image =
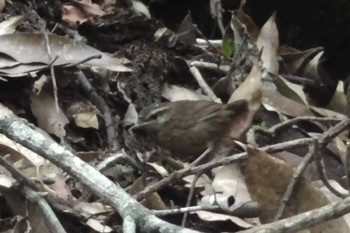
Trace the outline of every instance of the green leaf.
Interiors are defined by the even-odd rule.
[[[234,39],[234,35],[232,29],[229,27],[227,27],[224,35],[221,47],[221,51],[222,55],[226,58],[230,58],[233,56],[235,47]]]
[[[259,126],[260,128],[266,131],[270,128],[267,126],[267,122],[263,121],[262,121]]]

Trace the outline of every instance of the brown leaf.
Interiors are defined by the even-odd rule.
[[[24,17],[24,16],[19,15],[21,16],[13,16],[4,21],[3,20],[0,24],[0,35],[8,34],[13,33],[15,32],[16,28],[22,21]],[[1,0],[0,2],[0,9],[1,7]]]
[[[235,102],[235,101],[243,99],[247,100],[249,104],[249,109],[252,111],[256,111],[260,108],[261,104],[262,85],[261,78],[261,70],[258,65],[254,65],[252,68],[250,73],[246,79],[234,93],[232,93],[228,102],[229,103]]]
[[[327,72],[323,69],[321,65],[322,61],[323,51],[321,51],[310,60],[306,65],[304,69],[301,74],[301,76],[306,77],[316,82],[316,84],[310,87],[306,86],[305,91],[308,95],[310,100],[319,106],[319,105],[324,106],[329,102],[333,95],[337,87],[337,82],[330,77]]]
[[[248,101],[249,109],[248,113],[235,118],[235,123],[233,124],[229,135],[233,138],[239,138],[246,130],[250,128],[255,114],[261,106],[262,83],[261,80],[261,70],[258,65],[254,64],[250,73],[246,79],[240,86],[231,96],[228,102],[229,104],[238,100],[244,99]]]
[[[85,216],[102,214],[107,212],[109,211],[113,211],[112,207],[111,207],[100,202],[95,202],[89,203],[91,202],[85,202],[84,201],[77,203],[75,206],[75,208],[82,212]]]
[[[277,88],[280,93],[285,96],[293,100],[302,104],[306,104],[308,103],[306,95],[304,92],[303,87],[300,85],[295,84],[290,82],[279,75],[276,75],[273,81]]]
[[[71,1],[73,2],[63,4],[62,7],[62,21],[69,25],[71,28],[75,29],[80,25],[85,22],[90,20],[95,16],[101,16],[105,14],[105,12],[101,10],[99,5],[95,4],[94,4],[90,1]]]
[[[9,74],[24,73],[38,70],[48,66],[53,61],[49,59],[44,34],[28,33],[17,33],[13,34],[0,35],[1,48],[0,46],[1,59],[7,60],[11,59],[23,64],[18,67],[0,67],[0,73],[11,73]],[[53,65],[56,66],[60,66],[73,65],[81,62],[94,56],[101,56],[101,59],[94,59],[86,61],[84,64],[119,72],[128,72],[132,70],[122,65],[118,58],[114,58],[97,50],[83,43],[52,34],[50,34],[49,39],[51,50],[51,58],[57,58]]]
[[[157,209],[159,210],[166,209],[166,206],[159,194],[155,192],[150,195],[143,201],[143,205],[148,208],[153,209]],[[129,194],[134,195],[141,191],[145,189],[145,182],[143,177],[139,177],[139,178],[135,180],[133,184],[130,186],[129,190]]]
[[[91,103],[84,101],[74,102],[67,110],[66,113],[68,118],[73,118],[75,123],[78,127],[85,128],[91,128],[98,129],[99,125],[97,117],[95,108],[93,107]]]
[[[61,139],[62,141],[66,134],[65,128],[64,130],[65,125],[69,122],[67,118],[60,108],[57,113],[55,106],[55,102],[51,94],[43,91],[40,95],[36,95],[32,94],[31,97],[31,109],[34,115],[37,119],[39,127],[47,132],[55,135]]]
[[[350,114],[350,110],[348,106],[346,95],[344,93],[344,83],[341,81],[339,81],[337,87],[337,88],[328,106],[326,107],[329,109],[340,113],[345,115],[349,115]]]
[[[113,229],[104,223],[103,222],[103,221],[92,218],[89,218],[86,223],[89,227],[91,227],[94,231],[102,233],[108,233],[113,231]]]
[[[196,33],[194,30],[193,22],[192,17],[190,13],[188,13],[183,19],[178,28],[176,34],[177,35],[179,40],[184,43],[187,44],[193,45],[196,41]]]
[[[197,214],[199,218],[208,222],[223,221],[223,222],[228,220],[237,225],[243,228],[249,228],[254,226],[240,218],[233,216],[222,214],[215,213],[204,211],[197,211],[196,214]]]
[[[310,49],[303,51],[293,50],[289,49],[288,51],[284,50],[279,54],[283,59],[288,68],[288,72],[295,75],[301,75],[301,73],[304,69],[306,65],[311,59],[313,57],[318,53],[322,51],[322,47],[317,47],[315,48]]]
[[[272,15],[264,25],[261,30],[257,40],[257,46],[260,51],[262,48],[262,53],[261,58],[263,62],[263,66],[271,73],[276,74],[278,74],[279,66],[277,58],[277,50],[279,45],[278,30],[275,21],[275,13],[272,14]]]
[[[187,88],[175,85],[169,85],[165,84],[163,87],[162,92],[162,96],[172,102],[182,100],[210,100],[210,98],[209,97],[189,89],[187,89]]]
[[[258,27],[250,16],[243,11],[244,10],[240,8],[238,11],[238,15],[237,15],[239,20],[245,25],[249,34],[250,35],[255,39],[257,39],[258,36],[260,31],[259,27]]]
[[[273,221],[275,215],[285,191],[291,180],[294,172],[292,168],[280,159],[275,158],[264,152],[252,148],[248,148],[248,159],[242,164],[242,174],[244,175],[248,188],[253,200],[258,201],[261,205],[262,209],[260,218],[264,223]],[[317,189],[303,179],[302,177],[294,189],[294,192],[287,206],[283,217],[288,217],[300,213],[321,207],[329,203],[326,197]],[[335,229],[340,226],[344,226],[344,221],[337,219],[319,225],[310,229],[312,233],[321,232],[339,232]]]
[[[132,8],[137,12],[145,16],[149,19],[151,19],[151,14],[148,9],[143,2],[139,1],[132,1]]]
[[[70,190],[64,179],[60,178],[62,177],[57,176],[54,183],[48,186],[55,191],[56,196],[63,200],[72,201],[75,199]]]
[[[284,114],[284,115],[297,117],[298,116],[312,116],[313,114],[308,107],[295,101],[288,98],[282,95],[277,91],[273,90],[264,90],[262,100],[264,106],[267,110],[271,110]]]
[[[312,106],[308,107],[313,111],[320,115],[327,117],[336,117],[340,119],[344,119],[348,116],[342,114],[325,108],[321,108]]]
[[[214,173],[214,179],[212,185],[215,193],[219,193],[227,195],[231,195],[235,197],[235,204],[244,203],[252,200],[251,199],[245,183],[244,178],[241,173],[240,168],[236,164],[227,165],[222,167],[215,172]]]

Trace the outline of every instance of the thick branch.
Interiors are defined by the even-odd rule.
[[[39,129],[24,120],[13,115],[10,111],[0,104],[0,132],[15,141],[32,150],[61,168],[68,173],[79,180],[107,203],[117,210],[123,219],[132,217],[138,226],[142,226],[142,231],[147,232],[153,231],[162,232],[196,232],[166,222],[157,218],[146,208],[135,200],[118,185],[114,183],[104,176],[94,168],[80,159],[71,152],[58,144]]]

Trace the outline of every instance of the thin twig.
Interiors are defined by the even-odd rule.
[[[209,39],[211,40],[207,39],[197,38],[196,40],[196,44],[199,45],[203,45],[212,44],[210,45],[220,47],[222,45],[222,41],[224,40],[220,39]]]
[[[65,68],[70,67],[74,67],[87,62],[94,59],[101,59],[102,56],[100,54],[96,55],[95,55],[87,57],[80,61],[74,62],[76,63],[68,64],[65,66],[64,66]]]
[[[225,159],[218,162],[212,162],[201,165],[191,168],[186,168],[176,171],[172,173],[167,177],[166,177],[159,181],[147,187],[136,195],[135,199],[138,200],[142,200],[148,196],[149,195],[163,188],[172,183],[173,183],[186,176],[197,173],[202,170],[211,169],[219,166],[233,163],[246,158],[247,154],[248,153],[244,152],[239,154],[224,158]]]
[[[50,70],[51,77],[53,88],[54,97],[55,103],[55,107],[57,112],[59,112],[58,97],[57,90],[58,92],[57,85],[55,75],[53,62],[57,60],[58,57],[57,57],[54,59],[52,59],[52,53],[49,38],[48,31],[46,30],[45,29],[44,36],[46,44],[46,46],[48,54],[48,58],[50,62],[49,68]]]
[[[346,151],[344,165],[344,170],[346,177],[347,185],[347,189],[350,194],[350,169],[349,171],[350,167],[350,145],[349,141],[346,145]]]
[[[346,118],[334,126],[324,133],[322,135],[319,141],[320,141],[321,146],[325,146],[327,144],[337,136],[341,133],[346,130],[350,127],[350,118]]]
[[[147,187],[142,191],[137,194],[135,198],[138,200],[142,200],[149,195],[184,177],[188,175],[194,174],[202,170],[209,170],[216,167],[220,166],[234,163],[238,161],[246,159],[247,155],[247,152],[244,152],[236,154],[221,159],[218,161],[213,161],[194,167],[186,168],[176,171],[172,173],[168,176],[157,182]],[[289,141],[267,146],[259,148],[257,149],[269,153],[275,153],[289,149],[297,147],[306,146],[312,143],[313,138],[300,138],[302,139],[297,139]]]
[[[26,197],[27,201],[31,202],[34,205],[36,205],[40,208],[35,213],[37,219],[37,215],[41,214],[44,220],[45,224],[49,231],[49,232],[62,233],[66,233],[66,231],[57,217],[55,213],[47,202],[44,197],[43,197],[37,192],[28,187],[23,187],[22,194],[23,192]],[[41,230],[43,230],[42,227]]]
[[[116,151],[119,147],[117,143],[116,136],[115,125],[110,108],[109,107],[103,98],[97,93],[95,89],[90,83],[82,71],[77,71],[76,73],[75,71],[76,77],[80,85],[87,95],[88,97],[94,105],[96,105],[98,109],[102,112],[104,118],[106,130],[107,138],[107,142],[109,150],[114,151]]]
[[[194,24],[193,26],[194,30],[198,33],[199,37],[203,39],[211,50],[219,52],[219,49],[212,44],[211,42],[212,41],[208,39],[207,36],[202,33],[197,26],[197,25]],[[205,50],[204,52],[206,53],[210,53],[209,52]],[[220,56],[219,59],[221,60]]]
[[[219,71],[225,73],[226,73],[230,70],[230,66],[228,65],[220,65],[213,63],[209,62],[197,61],[192,61],[190,65],[198,68],[205,69],[213,71]]]
[[[213,151],[214,146],[213,145],[209,145],[207,149],[197,158],[191,163],[192,168],[193,167],[199,164],[202,160],[206,158],[210,152],[214,152]]]
[[[214,19],[216,19],[217,23],[217,24],[219,27],[222,37],[224,37],[225,31],[224,24],[223,26],[222,11],[223,11],[222,7],[221,0],[211,0],[210,3],[210,8],[211,14]]]
[[[234,216],[243,217],[256,217],[260,209],[260,205],[257,202],[249,201],[232,210],[227,208],[223,209],[221,206],[217,205],[209,205],[191,206],[173,209],[161,210],[152,210],[152,213],[157,216],[164,216],[182,214],[186,213],[190,213],[200,211],[209,211],[222,214],[226,214]],[[253,213],[248,215],[247,215],[247,212]]]
[[[223,103],[222,102],[215,94],[205,81],[202,76],[200,72],[197,67],[192,66],[191,68],[190,66],[190,71],[193,76],[196,80],[199,85],[202,89],[205,94],[211,99],[215,102],[219,103]]]
[[[240,160],[244,160],[247,156],[247,152],[240,153],[223,158],[218,161],[214,161],[194,167],[190,168],[185,168],[178,171],[173,172],[170,176],[166,177],[152,185],[147,187],[142,191],[137,194],[135,198],[138,200],[142,200],[146,197],[152,193],[157,191],[178,180],[188,175],[197,173],[199,171],[204,169],[209,170],[216,167],[224,165],[231,164]],[[269,153],[275,153],[297,147],[307,146],[312,143],[313,143],[314,139],[312,138],[302,138],[263,147],[256,149]],[[319,140],[319,144],[325,145],[327,143],[334,137],[344,130],[348,128],[350,124],[350,119],[344,119],[336,125],[330,129],[321,136]]]
[[[345,195],[334,188],[329,182],[326,174],[325,167],[322,155],[321,154],[321,150],[320,145],[318,141],[315,141],[315,149],[314,158],[316,165],[317,170],[321,180],[323,183],[328,189],[331,192],[335,195],[341,198],[344,198],[348,196],[349,195]]]
[[[174,209],[158,210],[154,210],[152,211],[154,215],[159,216],[164,216],[189,213],[200,211],[211,211],[220,210],[221,208],[220,206],[216,205],[212,206],[191,206],[179,208]]]
[[[195,174],[194,178],[191,184],[190,190],[186,203],[185,207],[189,207],[191,203],[193,197],[195,186],[195,185],[200,177],[203,173],[199,173]],[[188,214],[188,212],[185,212],[182,220],[181,225],[183,227],[185,227]]]
[[[306,116],[301,116],[303,117],[298,117],[284,121],[271,127],[266,131],[264,132],[268,133],[272,135],[276,135],[277,132],[283,129],[288,126],[293,125],[302,121],[310,121],[329,122],[338,122],[342,120],[344,120],[334,117],[324,117]]]

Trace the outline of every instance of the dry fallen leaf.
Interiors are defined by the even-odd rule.
[[[91,128],[98,129],[99,127],[98,118],[97,120],[96,110],[92,104],[86,101],[79,101],[70,105],[66,111],[67,116],[69,119],[73,118],[75,123],[78,127],[85,128]]]
[[[248,148],[248,159],[242,164],[242,174],[244,175],[249,192],[253,200],[258,201],[262,209],[260,218],[263,223],[272,222],[278,208],[281,203],[282,198],[292,178],[294,172],[292,168],[282,160],[275,158],[264,152],[252,148]],[[321,207],[329,203],[326,197],[316,188],[310,183],[301,178],[301,179],[296,186],[284,213],[283,217],[288,217],[300,213]],[[335,219],[309,229],[312,233],[321,232],[325,233],[340,232],[336,229],[347,227],[345,222],[340,219]]]
[[[335,117],[341,119],[345,119],[347,116],[343,114],[333,111],[329,109],[316,107],[312,106],[309,106],[311,107],[309,108],[318,114],[322,116],[329,117]]]
[[[339,81],[335,92],[327,108],[328,109],[338,112],[345,115],[349,115],[350,114],[350,110],[347,103],[346,96],[344,93],[344,85],[343,81]]]
[[[191,90],[184,87],[179,86],[175,85],[171,85],[165,84],[163,87],[162,92],[162,96],[172,102],[182,100],[210,100],[210,98],[209,97]]]
[[[84,201],[77,203],[75,206],[76,209],[80,209],[78,210],[81,211],[84,216],[88,217],[92,215],[96,215],[101,214],[108,212],[112,212],[113,211],[112,207],[111,207],[100,202],[95,202],[89,203],[91,202],[85,202]]]
[[[20,144],[13,141],[1,134],[0,135],[0,150],[4,153],[9,154],[6,156],[6,160],[11,163],[14,168],[21,171],[22,174],[29,178],[37,178],[41,180],[40,176],[41,177],[55,179],[61,174],[61,170],[57,166],[30,150],[24,147]],[[39,176],[38,171],[40,174]]]
[[[71,28],[76,29],[80,25],[85,22],[90,20],[95,16],[101,16],[105,14],[105,12],[101,10],[100,6],[91,2],[90,0],[84,0],[80,1],[73,1],[68,3],[64,3],[62,6],[62,21],[69,25]]]
[[[290,73],[294,75],[302,75],[302,71],[303,71],[306,65],[315,55],[323,50],[321,47],[315,47],[317,48],[313,48],[303,51],[291,51],[289,50],[285,52],[282,52],[279,54],[283,59],[288,69],[288,73]]]
[[[251,199],[245,183],[244,178],[241,173],[240,168],[235,164],[230,164],[232,165],[227,165],[220,168],[215,171],[214,169],[214,179],[212,185],[215,193],[219,193],[227,195],[231,195],[234,196],[236,204],[244,203],[252,200]]]
[[[205,174],[203,174],[197,179],[194,187],[197,188],[201,188],[205,187],[205,189],[201,192],[203,196],[204,195],[209,195],[213,194],[213,190],[212,187],[209,187],[209,190],[207,189],[208,187],[207,185],[212,183],[211,179]],[[190,188],[191,188],[192,185],[194,181],[196,176],[194,175],[190,175],[185,177],[182,179],[186,182],[185,187]]]
[[[43,91],[39,94],[41,95],[36,95],[32,94],[30,98],[31,100],[31,109],[33,113],[37,120],[39,127],[51,134],[53,134],[63,140],[66,134],[65,128],[64,130],[65,125],[69,123],[69,121],[61,109],[59,109],[57,113],[55,106],[55,102],[54,99],[50,93]]]
[[[278,75],[273,79],[274,83],[276,86],[278,91],[283,95],[293,100],[302,104],[307,104],[308,103],[306,94],[305,94],[302,86],[290,82],[279,75]]]
[[[135,11],[145,16],[149,19],[151,19],[151,14],[148,9],[143,2],[139,1],[132,0],[132,6]]]
[[[59,176],[57,176],[53,184],[50,184],[49,186],[51,190],[55,191],[55,195],[61,199],[64,200],[71,202],[75,199],[68,186],[63,178]]]
[[[261,104],[262,85],[261,76],[261,70],[258,65],[255,64],[252,68],[250,73],[246,79],[234,93],[232,93],[228,102],[229,103],[235,102],[235,101],[243,99],[247,100],[249,104],[249,109],[252,111],[256,111],[260,108]]]
[[[11,161],[15,162],[16,161],[24,157],[25,158],[33,165],[35,166],[39,166],[43,164],[45,160],[45,159],[40,156],[32,151],[28,149],[20,144],[15,142],[2,134],[0,134],[0,148],[1,152],[6,154],[6,153],[10,154],[11,158]]]
[[[265,108],[266,109],[270,111],[275,111],[279,113],[281,113],[288,116],[292,116],[296,117],[301,116],[312,116],[313,114],[308,107],[303,104],[300,103],[286,97],[282,95],[277,91],[273,90],[264,90],[262,100],[263,104]]]
[[[89,218],[86,223],[86,224],[94,230],[101,233],[108,233],[113,231],[114,230],[110,227],[106,225],[101,223],[102,222],[96,219],[90,218]]]
[[[309,87],[307,86],[305,87],[305,91],[308,95],[309,99],[313,102],[318,106],[324,106],[328,104],[334,93],[337,87],[337,82],[322,68],[321,64],[324,51],[321,51],[316,55],[306,64],[304,69],[301,74],[301,76],[305,77],[314,81],[316,84]]]
[[[16,181],[13,177],[2,174],[0,174],[0,191],[1,193],[1,189],[4,188],[9,189],[13,187],[14,184],[15,186]]]
[[[260,31],[259,27],[258,27],[250,16],[244,12],[242,8],[240,8],[237,15],[238,19],[247,27],[247,30],[250,36],[252,36],[252,38],[257,39],[258,36]]]
[[[208,222],[223,221],[223,222],[229,220],[233,223],[243,228],[250,228],[254,226],[240,218],[233,216],[222,214],[215,213],[204,211],[197,211],[196,214],[197,214],[199,218]]]
[[[150,166],[160,175],[162,176],[160,177],[167,177],[169,176],[169,172],[162,166],[156,163],[147,162],[146,164]]]
[[[0,35],[9,34],[14,33],[16,29],[17,26],[22,22],[23,16],[13,16],[0,23]],[[1,2],[0,4],[1,5]],[[1,9],[1,6],[0,7]]]
[[[100,232],[111,232],[112,230],[111,228],[105,225],[102,226],[100,222],[101,220],[101,215],[103,220],[105,217],[106,213],[110,213],[114,210],[111,207],[106,205],[99,202],[95,202],[91,203],[87,202],[79,202],[73,207],[77,210],[78,210],[80,214],[86,218],[91,219],[93,219],[93,221],[87,222],[87,225]]]
[[[166,205],[160,196],[157,192],[155,192],[148,196],[147,196],[143,202],[143,205],[148,208],[151,209],[153,209],[162,210],[167,208]],[[142,190],[144,190],[146,185],[145,182],[144,178],[142,176],[138,178],[134,181],[134,183],[129,187],[129,191],[128,191],[130,195],[134,195],[141,191]]]
[[[138,112],[137,114],[136,108],[134,104],[130,103],[126,112],[124,116],[123,122],[124,126],[129,126],[137,123],[138,121]]]
[[[53,61],[48,58],[47,45],[44,34],[30,33],[17,33],[13,34],[0,35],[0,41],[2,45],[0,48],[0,59],[6,66],[0,66],[0,74],[5,75],[14,75],[37,71],[48,66]],[[83,64],[119,72],[130,72],[131,69],[124,66],[119,59],[110,56],[100,51],[81,42],[79,42],[60,36],[49,34],[49,42],[51,50],[51,57],[53,58],[58,57],[53,64],[55,66],[67,66],[77,64],[83,61],[87,61]],[[22,65],[16,67],[7,65],[14,61],[19,63]],[[89,60],[88,59],[95,56],[101,56],[100,60],[97,58]]]
[[[260,109],[261,105],[262,87],[261,74],[261,70],[259,66],[255,64],[247,78],[231,96],[228,102],[229,104],[238,100],[244,99],[248,101],[249,111],[246,115],[240,117],[235,119],[235,124],[233,124],[229,135],[233,138],[239,138],[246,130],[250,128],[254,117],[256,112]]]
[[[263,49],[262,50],[261,60],[263,61],[263,65],[269,72],[274,74],[278,74],[279,66],[278,60],[277,57],[277,50],[279,45],[278,30],[275,21],[275,13],[272,14],[272,15],[264,25],[261,29],[260,33],[257,39],[257,46],[259,50]]]
[[[193,30],[194,28],[192,17],[190,13],[188,13],[183,19],[178,28],[176,32],[176,34],[179,38],[180,41],[187,44],[194,44],[196,41],[196,32]]]

